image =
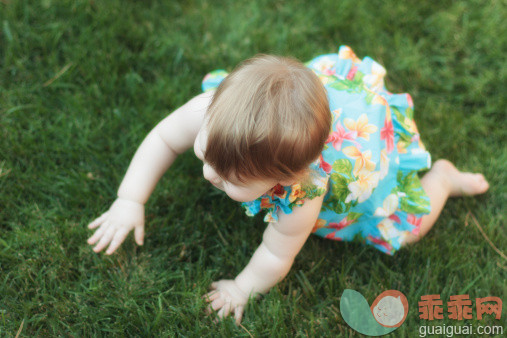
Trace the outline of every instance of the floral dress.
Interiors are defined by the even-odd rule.
[[[358,59],[349,47],[341,46],[338,53],[320,55],[305,64],[319,76],[326,88],[333,120],[330,133],[319,159],[310,165],[310,178],[303,182],[289,186],[278,185],[256,200],[242,204],[250,217],[266,209],[265,222],[275,222],[278,218],[278,212],[291,213],[293,208],[316,196],[326,194],[321,210],[313,230],[314,234],[326,238],[341,241],[358,241],[371,245],[385,253],[392,254],[399,249],[408,233],[418,234],[422,215],[430,213],[430,202],[421,185],[417,172],[431,167],[431,159],[422,142],[413,119],[413,103],[410,94],[392,94],[384,88],[385,68],[370,58]],[[228,73],[223,70],[216,70],[205,76],[202,87],[204,91],[215,89]]]

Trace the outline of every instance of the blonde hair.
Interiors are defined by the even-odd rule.
[[[216,91],[207,112],[208,124],[208,137],[204,157],[220,177],[227,178],[232,174],[241,181],[251,178],[287,180],[300,176],[307,168],[320,155],[331,128],[331,116],[326,91],[321,81],[311,70],[295,59],[268,55],[259,55],[243,62],[221,82]]]

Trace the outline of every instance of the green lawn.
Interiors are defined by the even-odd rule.
[[[390,336],[416,336],[419,325],[505,325],[507,314],[507,262],[487,243],[468,214],[474,215],[487,236],[502,252],[507,253],[505,223],[507,198],[506,103],[507,4],[503,1],[337,1],[199,1],[112,1],[1,0],[0,13],[0,336],[55,336],[166,336],[178,333],[187,335],[284,336],[356,335],[343,320],[339,310],[339,297],[345,288],[357,290],[371,303],[380,292],[394,288],[406,294],[411,309],[405,323]],[[371,248],[310,237],[287,278],[262,299],[248,306],[241,328],[229,320],[216,324],[204,312],[202,297],[212,280],[231,278],[241,270],[260,241],[264,226],[261,217],[247,218],[237,204],[204,182],[199,161],[190,151],[181,156],[160,183],[147,205],[146,245],[137,248],[131,236],[114,256],[93,253],[85,239],[92,234],[85,225],[109,207],[134,151],[151,128],[165,116],[200,91],[201,78],[211,69],[231,67],[258,52],[291,55],[304,61],[323,53],[335,52],[340,44],[350,45],[360,57],[368,55],[385,65],[388,71],[387,87],[394,92],[410,92],[414,98],[416,119],[424,141],[434,158],[449,158],[461,169],[483,172],[492,185],[488,194],[477,198],[462,198],[449,201],[434,229],[421,242],[390,257]],[[421,321],[417,304],[423,294],[440,294],[444,302],[452,295],[468,293],[471,298],[497,296],[504,300],[503,320],[483,319],[471,321]]]

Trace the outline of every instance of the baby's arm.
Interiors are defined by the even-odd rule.
[[[107,212],[88,225],[90,229],[99,227],[88,241],[92,245],[98,242],[93,250],[98,253],[109,244],[106,254],[112,254],[124,240],[131,230],[135,228],[135,237],[137,244],[142,245],[144,236],[144,205],[161,177],[174,161],[177,156],[192,146],[204,118],[204,115],[212,97],[212,93],[208,92],[197,96],[179,108],[159,123],[145,138],[136,152],[130,164],[126,174],[118,190],[118,197]]]
[[[243,309],[249,297],[266,292],[284,278],[289,271],[295,258],[307,239],[316,221],[322,205],[324,195],[305,201],[304,205],[295,207],[290,215],[279,212],[279,221],[268,225],[263,235],[263,240],[246,267],[234,280],[222,280],[212,284],[213,291],[207,294],[207,298],[211,303],[210,307],[214,310],[219,310],[218,317],[225,317],[231,312],[235,312],[235,319],[238,324],[241,320]]]

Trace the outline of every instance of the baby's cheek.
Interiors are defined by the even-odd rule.
[[[251,198],[248,196],[247,195],[235,192],[228,192],[226,189],[226,194],[232,199],[238,202],[247,202],[255,199],[256,198]]]
[[[247,202],[252,201],[259,197],[261,195],[259,195],[255,192],[250,191],[246,191],[234,188],[226,187],[225,190],[226,194],[232,199],[239,202]]]

